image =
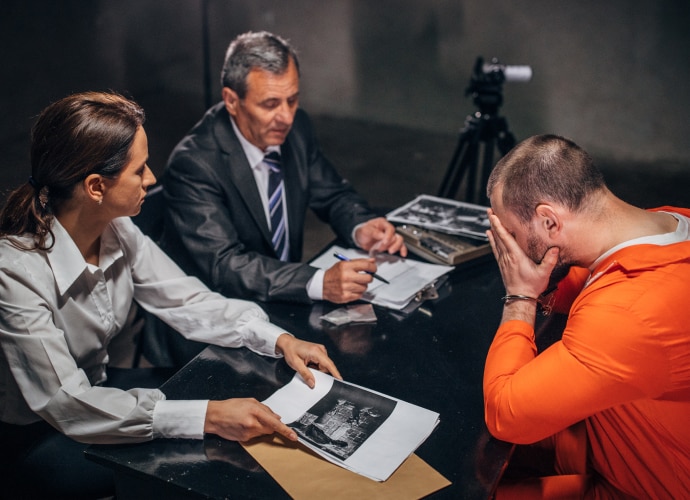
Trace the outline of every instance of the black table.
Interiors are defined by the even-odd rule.
[[[511,454],[512,445],[489,437],[483,418],[482,374],[486,355],[500,318],[503,286],[494,258],[490,255],[459,266],[441,289],[439,299],[427,302],[407,316],[376,306],[377,323],[334,326],[319,319],[321,315],[340,306],[328,303],[301,305],[282,303],[262,304],[272,321],[301,338],[324,344],[346,380],[440,413],[440,424],[415,453],[451,481],[452,485],[432,495],[434,499],[489,498]],[[118,499],[155,497],[179,498],[287,498],[287,494],[239,444],[208,435],[204,440],[161,440],[133,445],[92,446],[86,451],[89,458],[115,469],[118,486]],[[246,349],[228,349],[209,347],[182,369],[162,387],[169,399],[221,399],[252,396],[262,401],[291,379],[294,374],[284,361],[259,356]]]

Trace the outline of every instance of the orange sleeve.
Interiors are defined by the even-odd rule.
[[[485,367],[484,382],[485,420],[490,433],[499,439],[520,444],[529,444],[549,436],[605,408],[640,397],[650,391],[663,375],[659,373],[660,361],[652,341],[645,345],[644,339],[632,343],[629,332],[640,331],[641,326],[632,315],[621,314],[621,310],[608,310],[599,306],[595,309],[584,307],[580,313],[570,317],[562,339],[537,356],[532,326],[521,321],[507,321],[500,326],[488,353]],[[645,364],[649,370],[639,370],[639,363]],[[630,368],[633,364],[638,371],[631,375]],[[621,352],[620,345],[627,346]]]

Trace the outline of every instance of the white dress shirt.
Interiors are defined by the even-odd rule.
[[[252,302],[227,298],[211,291],[196,278],[188,276],[126,217],[112,221],[102,235],[98,266],[87,264],[70,236],[56,219],[53,224],[54,245],[49,251],[28,251],[14,247],[9,238],[0,238],[0,421],[16,424],[28,424],[43,418],[65,434],[79,441],[91,443],[135,442],[160,437],[202,438],[207,401],[168,401],[159,389],[134,389],[127,391],[99,386],[106,379],[107,346],[122,328],[133,300],[188,338],[229,347],[246,347],[258,353],[275,357],[275,343],[284,330],[270,323],[264,311]],[[32,242],[28,237],[12,238],[26,245]]]
[[[251,166],[264,209],[269,229],[271,225],[268,197],[268,189],[269,175],[268,168],[263,162],[265,154],[274,151],[280,153],[280,146],[269,146],[265,152],[248,141],[242,134],[232,117],[229,118],[234,131],[239,140],[249,164]],[[308,297],[314,300],[323,300],[323,283],[325,271],[319,268],[306,285]],[[286,227],[286,231],[289,235],[289,225],[288,210],[284,209],[284,216]],[[283,206],[287,207],[285,190],[283,190]]]

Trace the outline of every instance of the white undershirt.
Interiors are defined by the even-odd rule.
[[[641,237],[626,241],[613,247],[597,258],[589,269],[595,269],[599,263],[608,256],[626,247],[643,244],[650,244],[662,246],[690,240],[689,225],[690,219],[677,213],[664,212],[659,213],[667,213],[675,218],[678,222],[676,230],[672,232],[661,234]]]
[[[672,232],[661,234],[641,237],[623,242],[613,247],[597,258],[589,268],[591,272],[607,257],[620,250],[627,247],[644,244],[649,244],[663,246],[690,240],[690,219],[682,215],[665,211],[661,213],[667,213],[671,215],[678,221],[676,230]],[[607,270],[602,270],[595,274],[591,274],[585,284],[585,288],[593,282],[604,274]]]

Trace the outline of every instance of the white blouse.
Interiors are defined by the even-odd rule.
[[[256,303],[224,297],[211,291],[195,277],[188,276],[126,217],[112,221],[102,236],[98,267],[88,264],[65,229],[55,220],[52,227],[56,242],[49,251],[26,251],[14,247],[8,238],[0,238],[0,421],[16,424],[27,424],[44,419],[62,432],[78,441],[90,443],[117,443],[142,441],[159,437],[202,438],[207,401],[167,401],[159,389],[134,389],[126,391],[98,385],[106,380],[107,346],[124,326],[133,300],[189,339],[230,347],[246,347],[260,354],[276,357],[275,343],[284,330],[270,323],[265,312]],[[30,244],[30,237],[16,237],[19,242]]]

